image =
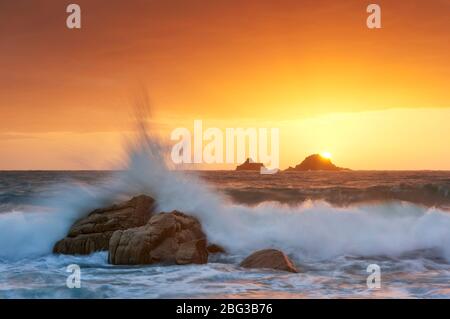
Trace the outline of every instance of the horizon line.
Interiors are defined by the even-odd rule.
[[[128,169],[0,169],[0,173],[3,172],[124,172]],[[350,169],[348,170],[341,170],[337,171],[329,170],[312,170],[294,171],[290,171],[287,173],[310,172],[330,172],[334,173],[339,172],[353,172],[376,171],[408,172],[409,171],[413,172],[427,171],[446,172],[450,172],[450,169]],[[234,169],[169,169],[170,171],[193,172],[197,171],[206,172],[245,172],[258,172],[256,171],[248,170],[244,170],[238,171]],[[277,173],[286,171],[288,169],[280,169]]]

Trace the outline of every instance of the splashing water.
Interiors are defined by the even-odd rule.
[[[137,140],[129,143],[125,170],[111,178],[102,186],[70,185],[57,185],[60,190],[58,195],[45,201],[37,199],[36,202],[44,211],[26,212],[16,211],[0,214],[0,259],[15,259],[50,254],[54,243],[65,235],[73,222],[90,209],[115,200],[123,200],[140,193],[144,193],[156,198],[160,211],[180,210],[198,217],[210,241],[222,245],[232,254],[246,254],[256,249],[272,247],[284,250],[297,258],[328,259],[344,255],[371,256],[376,255],[397,256],[415,250],[434,249],[443,257],[450,261],[450,216],[446,212],[435,209],[426,209],[406,203],[370,205],[356,207],[336,208],[324,202],[307,202],[293,207],[273,202],[265,202],[253,207],[231,203],[203,181],[195,176],[171,169],[166,156],[168,148],[155,138],[147,134],[147,128],[142,123]]]
[[[369,204],[339,208],[323,201],[306,201],[301,204],[289,205],[276,202],[263,202],[255,206],[236,204],[196,174],[174,170],[167,158],[169,148],[149,133],[144,121],[139,121],[138,136],[127,144],[127,155],[121,172],[111,173],[108,178],[93,185],[78,181],[59,183],[35,196],[29,206],[8,205],[6,212],[0,204],[0,298],[19,298],[28,297],[63,298],[120,297],[141,298],[210,296],[217,297],[353,297],[357,296],[394,297],[416,296],[423,297],[448,297],[450,289],[447,283],[450,278],[450,217],[447,212],[436,208],[427,208],[403,202]],[[212,255],[208,265],[132,267],[115,267],[108,264],[104,252],[87,256],[59,256],[50,254],[54,243],[65,236],[73,223],[92,209],[127,199],[143,192],[157,199],[159,211],[179,210],[195,216],[200,220],[209,241],[223,246],[229,254],[218,258]],[[301,274],[277,274],[260,270],[242,270],[236,264],[254,250],[271,247],[281,249],[290,255],[305,272]],[[374,262],[382,265],[384,289],[375,293],[365,290],[366,264]],[[65,267],[72,263],[80,264],[83,270],[83,290],[74,290],[65,288]]]

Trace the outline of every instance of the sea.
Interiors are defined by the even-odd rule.
[[[120,171],[0,171],[0,298],[450,298],[450,171],[354,171],[332,172],[295,172],[261,175],[255,172],[217,171],[187,171],[171,170],[163,165],[132,155],[127,168]],[[141,193],[156,197],[159,211],[179,210],[198,217],[209,241],[225,247],[227,254],[210,255],[208,263],[203,265],[175,265],[115,266],[108,264],[106,251],[84,256],[53,255],[51,250],[55,242],[64,237],[72,224],[93,209],[124,200]],[[265,248],[281,249],[294,261],[300,272],[290,273],[264,269],[243,269],[238,264],[253,251]],[[80,270],[80,288],[70,288],[67,283],[72,273],[69,266],[76,264]]]

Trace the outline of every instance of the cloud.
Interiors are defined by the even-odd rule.
[[[0,141],[20,140],[39,139],[39,137],[35,135],[30,134],[16,133],[0,133]]]

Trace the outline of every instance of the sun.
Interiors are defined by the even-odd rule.
[[[320,156],[327,159],[331,159],[332,155],[330,152],[323,152],[319,155],[322,155]]]

